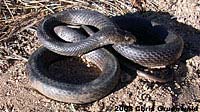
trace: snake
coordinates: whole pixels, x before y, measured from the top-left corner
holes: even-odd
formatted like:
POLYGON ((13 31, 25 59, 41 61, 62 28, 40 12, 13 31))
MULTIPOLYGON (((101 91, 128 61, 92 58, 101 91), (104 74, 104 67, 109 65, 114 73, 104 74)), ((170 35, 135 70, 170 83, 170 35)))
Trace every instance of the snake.
MULTIPOLYGON (((159 25, 153 24, 147 21, 143 23, 150 25, 141 25, 140 19, 135 18, 136 22, 132 22, 134 18, 130 17, 125 17, 130 20, 129 27, 125 25, 122 18, 110 19, 100 13, 95 11, 85 10, 66 10, 46 17, 40 23, 37 30, 37 36, 40 41, 44 47, 40 48, 33 53, 30 57, 27 65, 27 69, 30 75, 30 79, 33 87, 46 96, 53 99, 64 102, 79 103, 79 104, 86 103, 98 100, 106 95, 113 90, 113 88, 117 85, 119 77, 119 62, 123 64, 122 60, 118 59, 109 51, 101 47, 110 46, 119 54, 129 60, 144 67, 151 68, 164 66, 169 65, 173 63, 180 58, 183 48, 184 44, 182 38, 176 35, 169 30, 159 31, 160 27, 159 25), (48 65, 56 60, 68 56, 74 56, 83 57, 95 64, 101 71, 101 75, 93 81, 79 85, 75 85, 67 83, 58 82, 48 78, 43 75, 48 74, 48 65), (155 40, 159 37, 164 38, 162 43, 160 43, 157 45, 141 45, 140 40, 138 43, 138 36, 137 32, 145 33, 151 32, 155 32, 152 36, 148 37, 151 40, 155 40), (92 33, 85 31, 90 34, 86 39, 86 36, 70 28, 62 27, 67 25, 83 25, 95 27, 97 31, 92 33)), ((141 76, 160 82, 165 82, 168 80, 162 80, 153 76, 150 76, 144 73, 141 76)))

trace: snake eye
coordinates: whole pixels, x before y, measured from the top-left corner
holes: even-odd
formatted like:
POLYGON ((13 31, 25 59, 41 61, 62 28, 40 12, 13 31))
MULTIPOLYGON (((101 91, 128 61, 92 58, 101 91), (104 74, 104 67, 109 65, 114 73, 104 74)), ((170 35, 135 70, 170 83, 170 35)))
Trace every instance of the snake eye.
POLYGON ((129 43, 127 44, 132 44, 136 42, 136 38, 132 33, 125 31, 125 38, 124 36, 125 40, 129 43))

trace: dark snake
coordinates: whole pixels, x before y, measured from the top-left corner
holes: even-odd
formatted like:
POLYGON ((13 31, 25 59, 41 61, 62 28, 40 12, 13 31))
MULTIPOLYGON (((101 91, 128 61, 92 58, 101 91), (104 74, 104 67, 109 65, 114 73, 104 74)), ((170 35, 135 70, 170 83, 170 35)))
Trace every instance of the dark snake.
MULTIPOLYGON (((86 103, 94 101, 99 99, 105 96, 111 92, 118 82, 119 78, 119 65, 117 59, 108 51, 102 47, 109 45, 116 51, 121 55, 134 62, 138 64, 148 68, 164 66, 169 65, 175 62, 181 55, 183 48, 183 40, 170 31, 168 31, 158 36, 165 35, 164 43, 157 45, 142 45, 135 43, 137 35, 135 36, 127 31, 123 30, 129 30, 129 27, 123 25, 121 18, 112 21, 103 15, 99 13, 94 11, 84 10, 67 10, 48 16, 39 24, 38 29, 38 37, 44 46, 45 47, 40 48, 33 53, 29 59, 27 67, 28 71, 30 74, 30 79, 33 87, 46 96, 56 100, 64 102, 79 103, 86 103), (48 65, 53 62, 60 59, 66 56, 80 56, 93 63, 101 70, 100 76, 94 80, 90 82, 78 85, 63 83, 45 77, 45 74, 48 74, 48 65), (67 25, 87 25, 92 26, 97 28, 99 30, 96 32, 91 34, 88 38, 84 35, 70 28, 65 27, 63 28, 61 27, 67 25), (67 34, 67 38, 63 37, 67 34)), ((163 80, 159 78, 143 73, 141 76, 160 82, 166 82, 169 80, 163 80)), ((150 25, 150 29, 156 29, 157 25, 150 25)))

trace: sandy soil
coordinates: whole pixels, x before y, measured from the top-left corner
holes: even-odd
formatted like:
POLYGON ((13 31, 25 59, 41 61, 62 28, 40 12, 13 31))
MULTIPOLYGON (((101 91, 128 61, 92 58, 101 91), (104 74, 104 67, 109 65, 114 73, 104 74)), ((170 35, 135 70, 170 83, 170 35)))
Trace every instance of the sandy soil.
MULTIPOLYGON (((151 107, 156 109, 159 106, 169 107, 185 105, 186 106, 198 106, 200 112, 199 102, 200 104, 200 46, 199 48, 200 40, 200 2, 197 0, 190 2, 190 0, 178 0, 174 1, 170 0, 162 0, 158 1, 154 0, 147 0, 146 4, 143 4, 144 12, 138 13, 136 14, 151 20, 162 24, 169 28, 183 38, 185 44, 183 53, 179 61, 175 64, 174 69, 175 73, 174 77, 174 81, 164 84, 157 83, 149 81, 137 76, 128 80, 122 80, 118 85, 116 91, 115 91, 104 98, 98 101, 88 104, 80 105, 58 102, 47 98, 31 88, 28 79, 28 75, 25 69, 28 57, 41 45, 38 40, 34 29, 36 25, 32 26, 32 30, 28 28, 19 33, 13 34, 11 38, 5 40, 0 42, 0 110, 6 112, 23 111, 21 112, 34 111, 44 112, 49 111, 108 111, 115 110, 117 106, 128 106, 132 107, 134 112, 137 106, 142 107, 151 107)), ((109 15, 115 15, 112 8, 107 7, 108 12, 103 12, 103 10, 96 8, 101 12, 105 13, 109 15)), ((34 19, 38 20, 46 14, 41 14, 34 19)), ((131 8, 127 12, 133 12, 137 9, 131 8)), ((131 76, 122 73, 126 79, 131 76)), ((1 13, 1 20, 3 20, 4 13, 1 13)), ((115 14, 123 14, 119 11, 116 11, 115 14)), ((32 22, 34 17, 30 17, 32 22)), ((0 29, 4 26, 0 24, 0 29)), ((3 28, 0 33, 4 32, 3 28)), ((24 20, 29 21, 29 18, 24 20)), ((122 5, 117 7, 124 7, 122 5)), ((127 4, 131 4, 128 1, 127 4)), ((75 6, 79 8, 81 6, 75 6)))

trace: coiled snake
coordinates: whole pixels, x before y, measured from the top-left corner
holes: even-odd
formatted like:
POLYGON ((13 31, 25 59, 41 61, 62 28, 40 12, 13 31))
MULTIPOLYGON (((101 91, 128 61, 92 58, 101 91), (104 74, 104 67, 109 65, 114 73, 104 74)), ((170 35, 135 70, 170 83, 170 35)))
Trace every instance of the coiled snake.
MULTIPOLYGON (((107 95, 115 87, 118 82, 119 78, 119 64, 115 56, 105 49, 104 46, 111 45, 114 50, 131 61, 140 65, 150 68, 154 67, 165 66, 174 63, 181 55, 183 48, 183 42, 181 38, 169 31, 160 33, 154 33, 160 37, 165 37, 164 43, 157 45, 141 45, 138 41, 137 33, 125 31, 135 27, 136 30, 140 30, 141 26, 137 23, 140 19, 131 20, 132 18, 128 18, 128 20, 133 21, 129 27, 123 24, 122 18, 112 20, 99 13, 94 11, 84 10, 66 10, 61 12, 48 16, 39 24, 38 29, 38 33, 37 35, 39 39, 44 46, 35 51, 30 57, 27 65, 27 69, 30 74, 30 79, 33 87, 39 91, 46 96, 56 100, 64 102, 79 103, 86 103, 94 101, 99 99, 107 95), (67 56, 80 56, 85 59, 94 64, 101 70, 101 74, 93 81, 78 85, 74 84, 60 82, 52 80, 45 76, 45 74, 48 74, 48 68, 49 64, 67 56), (91 33, 87 31, 90 35, 88 38, 83 34, 65 26, 66 25, 87 25, 92 26, 98 29, 98 31, 91 33)), ((144 24, 149 24, 151 25, 142 30, 147 30, 147 32, 156 32, 159 26, 153 24, 153 27, 149 21, 144 24)), ((148 76, 150 78, 160 82, 166 82, 166 80, 162 80, 158 78, 154 77, 148 76)))

